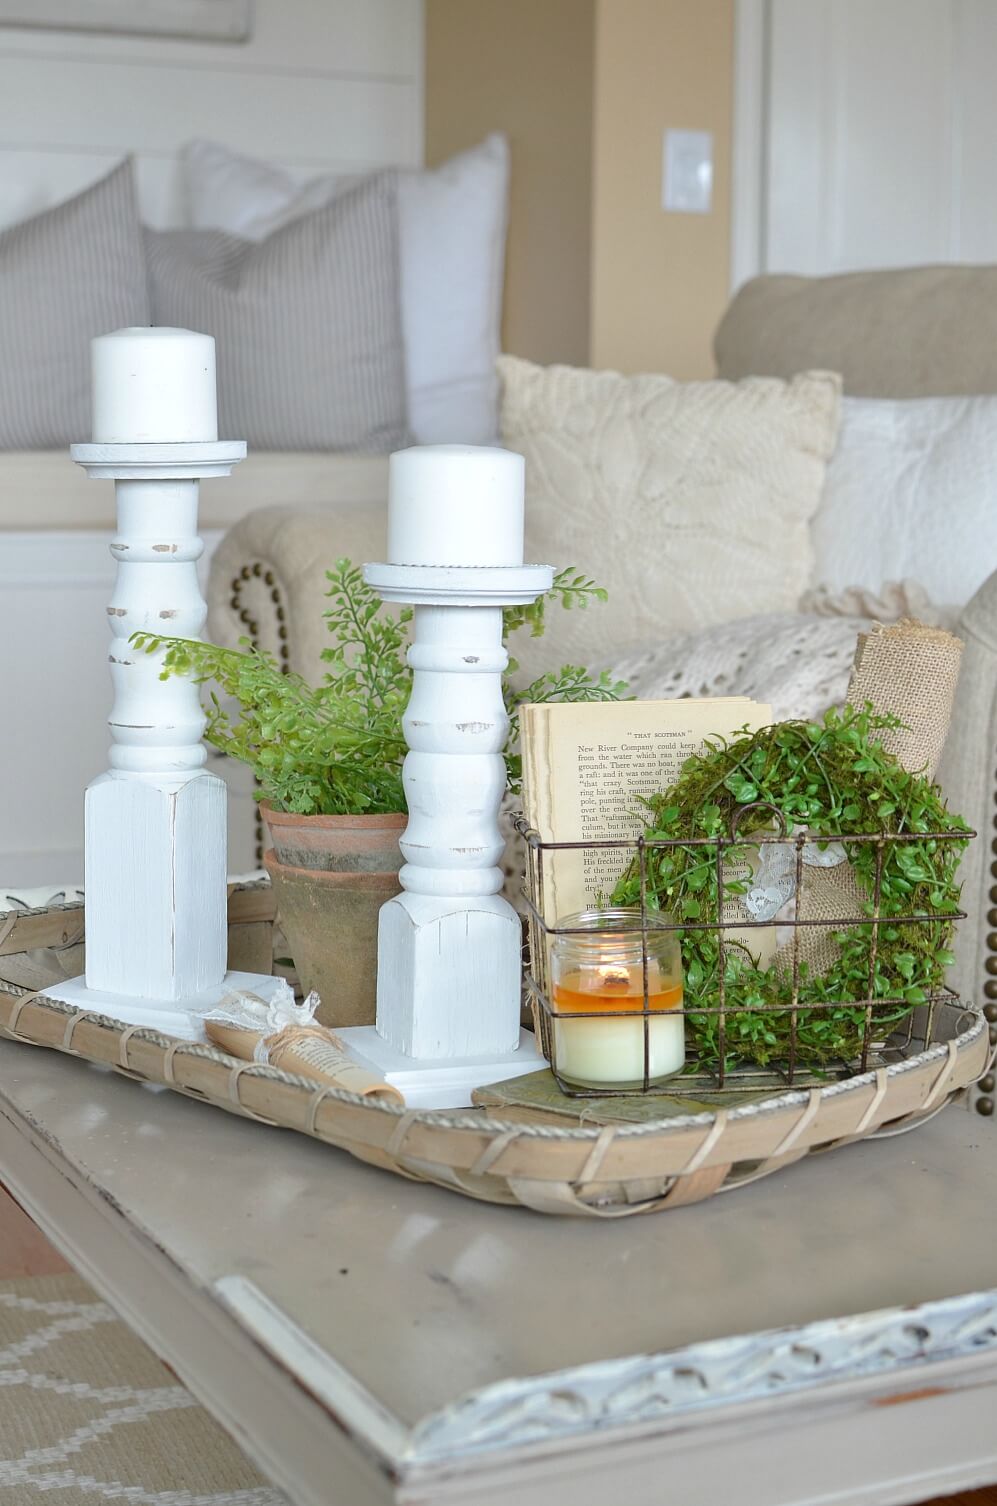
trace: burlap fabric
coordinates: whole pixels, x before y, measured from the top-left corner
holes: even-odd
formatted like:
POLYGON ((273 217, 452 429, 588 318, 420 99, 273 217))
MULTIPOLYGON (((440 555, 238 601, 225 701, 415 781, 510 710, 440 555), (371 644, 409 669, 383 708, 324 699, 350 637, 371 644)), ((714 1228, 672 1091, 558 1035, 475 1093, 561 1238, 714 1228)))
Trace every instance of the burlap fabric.
MULTIPOLYGON (((904 727, 882 732, 880 741, 907 771, 933 777, 944 746, 953 707, 963 646, 962 641, 947 631, 907 618, 859 635, 846 701, 857 708, 869 702, 878 713, 897 715, 904 727)), ((802 884, 796 900, 796 918, 806 920, 841 921, 861 915, 865 897, 849 863, 832 868, 804 868, 802 884)), ((812 974, 822 972, 833 963, 839 951, 828 929, 804 926, 777 953, 775 965, 781 969, 792 970, 794 942, 812 974)))

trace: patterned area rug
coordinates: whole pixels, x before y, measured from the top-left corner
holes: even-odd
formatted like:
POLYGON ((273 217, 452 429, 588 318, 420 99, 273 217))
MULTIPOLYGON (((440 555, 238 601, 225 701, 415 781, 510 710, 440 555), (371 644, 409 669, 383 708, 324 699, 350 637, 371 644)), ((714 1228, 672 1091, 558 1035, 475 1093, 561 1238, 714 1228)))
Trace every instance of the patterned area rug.
POLYGON ((267 1483, 205 1411, 103 1301, 75 1274, 0 1281, 0 1506, 94 1506, 105 1499, 135 1506, 287 1506, 286 1497, 267 1483))

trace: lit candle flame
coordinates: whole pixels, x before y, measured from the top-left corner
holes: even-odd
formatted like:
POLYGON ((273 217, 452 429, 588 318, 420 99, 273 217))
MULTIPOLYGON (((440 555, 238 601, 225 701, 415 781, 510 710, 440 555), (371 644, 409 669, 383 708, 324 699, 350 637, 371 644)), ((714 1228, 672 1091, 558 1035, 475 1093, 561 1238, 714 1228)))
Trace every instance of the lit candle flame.
POLYGON ((607 964, 598 966, 596 970, 601 986, 609 986, 619 983, 628 983, 630 975, 628 967, 615 964, 607 964))

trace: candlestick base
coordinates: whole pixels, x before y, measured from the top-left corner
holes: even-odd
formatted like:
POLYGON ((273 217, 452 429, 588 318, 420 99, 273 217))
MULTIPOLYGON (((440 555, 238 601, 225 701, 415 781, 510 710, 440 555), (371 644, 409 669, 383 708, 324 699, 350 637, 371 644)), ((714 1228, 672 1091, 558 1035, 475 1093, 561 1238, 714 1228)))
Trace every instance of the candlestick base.
POLYGON ((518 1048, 502 1054, 473 1058, 430 1059, 407 1056, 391 1047, 372 1026, 364 1026, 336 1031, 352 1059, 399 1090, 408 1108, 447 1109, 471 1106, 473 1089, 544 1069, 547 1064, 537 1048, 535 1038, 529 1031, 521 1030, 518 1048))
POLYGON ((84 975, 44 989, 40 996, 71 1005, 80 1012, 110 1018, 128 1025, 139 1025, 182 1040, 205 1043, 207 1039, 203 1026, 203 1016, 218 1004, 226 994, 236 991, 253 993, 268 1002, 284 980, 277 976, 231 971, 226 973, 220 983, 195 996, 179 1000, 136 1000, 107 991, 87 988, 84 975))
MULTIPOLYGON (((85 804, 86 980, 88 988, 106 997, 169 1002, 175 1010, 185 1011, 184 1001, 216 986, 224 975, 227 951, 226 885, 226 785, 216 775, 194 768, 186 778, 116 771, 98 776, 87 789, 85 804)), ((144 750, 128 748, 137 757, 144 750)))
MULTIPOLYGON (((406 1059, 500 1059, 518 1044, 522 983, 522 926, 519 916, 500 895, 488 894, 459 899, 405 892, 384 903, 379 913, 376 1027, 379 1037, 406 1059)), ((412 817, 403 841, 412 833, 412 817)))

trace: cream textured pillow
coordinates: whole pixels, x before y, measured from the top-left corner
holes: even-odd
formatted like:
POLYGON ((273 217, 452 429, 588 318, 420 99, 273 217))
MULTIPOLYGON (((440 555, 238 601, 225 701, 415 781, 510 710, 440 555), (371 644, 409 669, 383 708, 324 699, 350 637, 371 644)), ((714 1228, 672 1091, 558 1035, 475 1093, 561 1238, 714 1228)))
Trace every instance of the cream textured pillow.
POLYGON ((550 611, 546 638, 514 645, 527 675, 568 662, 599 668, 673 633, 690 632, 755 614, 792 611, 812 579, 813 551, 808 524, 817 509, 837 430, 840 381, 825 371, 805 373, 788 382, 768 378, 680 383, 661 375, 630 376, 561 367, 543 368, 517 358, 499 358, 503 386, 502 429, 504 444, 526 456, 528 561, 577 566, 609 589, 609 602, 581 612, 550 611))

